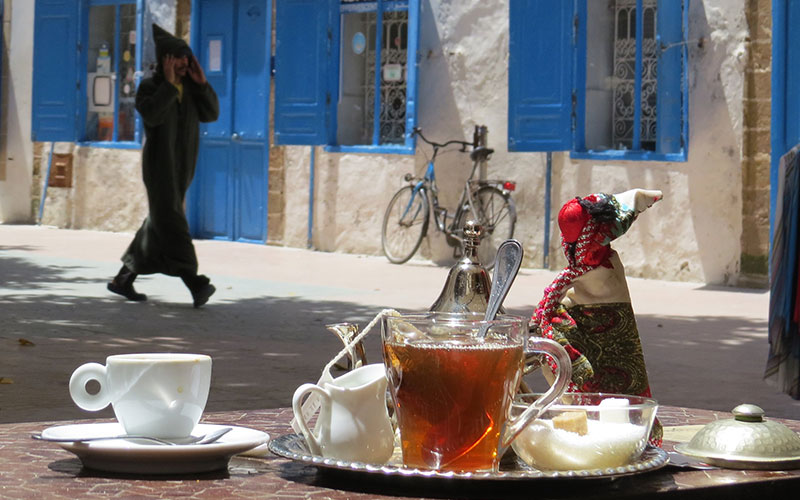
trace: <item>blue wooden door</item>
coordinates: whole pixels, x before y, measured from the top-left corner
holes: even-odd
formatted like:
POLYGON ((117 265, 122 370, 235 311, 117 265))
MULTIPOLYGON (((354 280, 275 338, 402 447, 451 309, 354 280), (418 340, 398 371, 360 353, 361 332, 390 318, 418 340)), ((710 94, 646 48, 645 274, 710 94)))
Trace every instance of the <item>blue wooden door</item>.
POLYGON ((201 126, 200 148, 196 176, 189 195, 189 218, 193 233, 196 237, 240 241, 265 242, 267 234, 268 149, 268 118, 270 87, 270 46, 271 10, 269 0, 198 0, 193 6, 192 38, 193 48, 218 96, 220 103, 220 115, 218 121, 201 126))

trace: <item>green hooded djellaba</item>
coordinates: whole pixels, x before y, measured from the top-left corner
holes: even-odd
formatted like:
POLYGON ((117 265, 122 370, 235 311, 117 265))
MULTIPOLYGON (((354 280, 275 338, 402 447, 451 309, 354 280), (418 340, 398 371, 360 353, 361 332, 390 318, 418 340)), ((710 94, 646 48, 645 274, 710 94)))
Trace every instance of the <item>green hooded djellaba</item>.
POLYGON ((185 196, 194 176, 199 144, 199 122, 214 122, 220 114, 217 95, 209 83, 199 84, 187 74, 181 80, 181 85, 177 86, 169 82, 164 75, 163 62, 166 56, 187 57, 191 64, 193 57, 187 44, 154 24, 153 28, 158 66, 153 76, 142 80, 137 91, 135 104, 144 124, 145 138, 142 154, 142 169, 149 207, 149 213, 122 258, 124 265, 133 275, 159 273, 182 278, 196 299, 196 291, 204 286, 210 286, 208 278, 197 275, 198 263, 185 212, 185 196))

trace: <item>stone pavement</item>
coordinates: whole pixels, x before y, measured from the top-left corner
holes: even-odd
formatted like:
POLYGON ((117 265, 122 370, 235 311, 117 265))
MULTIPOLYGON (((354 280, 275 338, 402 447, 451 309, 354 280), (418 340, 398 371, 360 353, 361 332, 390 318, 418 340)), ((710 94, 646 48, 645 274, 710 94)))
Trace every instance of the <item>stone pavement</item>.
MULTIPOLYGON (((364 326, 385 307, 406 311, 427 309, 439 294, 448 270, 420 259, 397 267, 381 256, 358 256, 249 244, 202 240, 195 243, 202 272, 210 276, 218 291, 204 308, 193 310, 190 296, 179 279, 158 275, 139 277, 136 289, 149 295, 146 303, 130 303, 106 291, 105 284, 120 268, 119 258, 133 235, 0 224, 0 423, 113 416, 108 409, 92 415, 79 409, 71 402, 67 387, 70 374, 79 364, 123 352, 184 351, 207 353, 214 359, 212 387, 207 408, 212 411, 289 406, 294 389, 301 383, 316 380, 323 365, 342 347, 340 341, 325 329, 324 324, 348 321, 364 326)), ((665 404, 728 411, 741 401, 762 405, 768 416, 800 419, 800 403, 766 385, 761 378, 768 348, 766 331, 769 294, 764 290, 739 289, 629 278, 629 283, 655 399, 665 404)), ((508 312, 528 316, 555 272, 523 268, 504 304, 508 312)), ((368 358, 379 361, 379 331, 367 336, 368 358)), ((527 381, 535 387, 543 387, 540 374, 527 381)))

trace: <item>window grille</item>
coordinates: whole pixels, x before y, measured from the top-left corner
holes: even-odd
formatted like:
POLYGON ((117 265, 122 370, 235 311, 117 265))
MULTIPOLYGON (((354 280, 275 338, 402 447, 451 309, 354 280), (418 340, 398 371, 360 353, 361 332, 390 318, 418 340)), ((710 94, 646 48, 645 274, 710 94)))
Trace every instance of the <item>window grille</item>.
MULTIPOLYGON (((613 144, 620 149, 629 149, 633 147, 635 119, 636 74, 636 0, 616 0, 615 6, 614 67, 613 126, 613 144)), ((641 150, 655 150, 656 141, 657 105, 657 79, 656 10, 657 0, 643 0, 642 47, 641 102, 640 125, 641 150)))
MULTIPOLYGON (((381 56, 380 114, 379 118, 380 144, 397 143, 405 143, 405 131, 407 78, 406 63, 407 53, 408 11, 390 11, 383 14, 383 26, 381 56)), ((365 99, 364 106, 366 131, 373 130, 374 123, 375 73, 375 36, 376 14, 372 13, 368 17, 369 31, 367 61, 365 68, 364 91, 365 99)))

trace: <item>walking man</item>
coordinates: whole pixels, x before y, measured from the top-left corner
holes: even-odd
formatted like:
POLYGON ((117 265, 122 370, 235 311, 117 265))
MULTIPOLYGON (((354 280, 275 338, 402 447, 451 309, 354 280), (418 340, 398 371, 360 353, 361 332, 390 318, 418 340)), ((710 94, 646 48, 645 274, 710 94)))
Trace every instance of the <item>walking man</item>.
POLYGON ((199 143, 199 122, 214 122, 219 116, 219 106, 216 94, 206 79, 204 71, 186 43, 153 23, 152 29, 156 47, 157 67, 153 77, 142 80, 136 93, 136 109, 143 119, 145 135, 142 157, 143 180, 147 191, 149 213, 122 258, 123 266, 107 287, 112 292, 123 296, 132 301, 145 301, 147 296, 134 290, 133 283, 137 275, 160 273, 181 278, 192 294, 194 308, 204 305, 215 290, 208 277, 198 274, 198 264, 184 209, 185 196, 194 175, 199 143))

